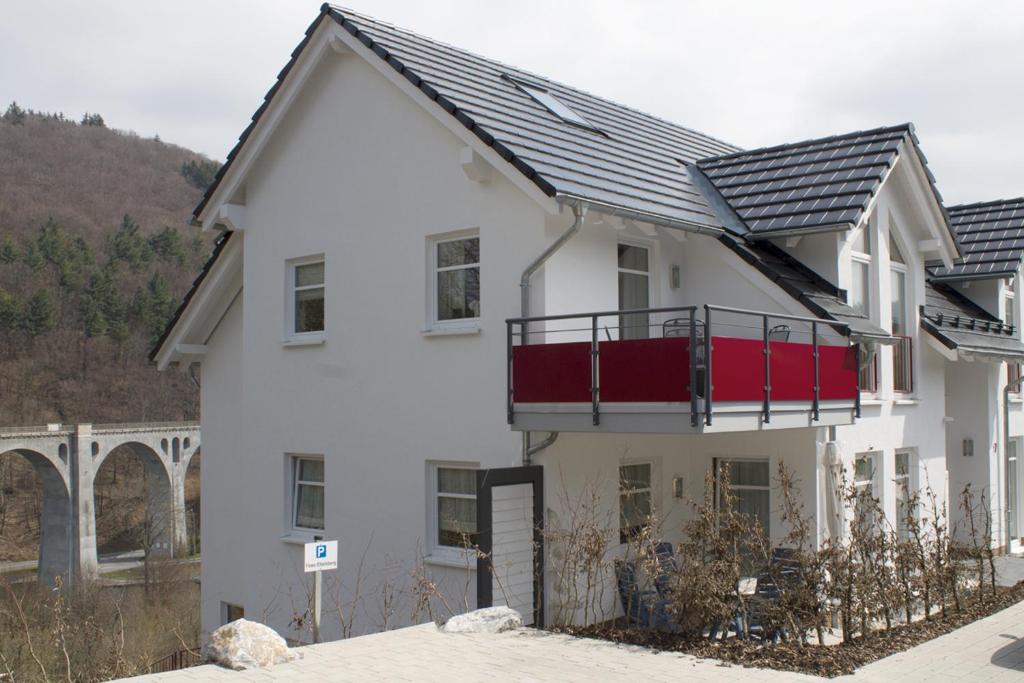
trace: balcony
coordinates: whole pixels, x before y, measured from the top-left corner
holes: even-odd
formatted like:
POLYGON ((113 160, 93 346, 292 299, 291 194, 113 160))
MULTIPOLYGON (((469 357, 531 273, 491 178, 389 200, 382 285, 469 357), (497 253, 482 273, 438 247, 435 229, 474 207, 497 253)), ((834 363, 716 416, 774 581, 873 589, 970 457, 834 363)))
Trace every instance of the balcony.
POLYGON ((848 424, 859 414, 860 378, 857 347, 849 343, 845 326, 835 321, 709 305, 520 318, 507 320, 507 420, 514 430, 544 431, 682 433, 755 430, 848 424))

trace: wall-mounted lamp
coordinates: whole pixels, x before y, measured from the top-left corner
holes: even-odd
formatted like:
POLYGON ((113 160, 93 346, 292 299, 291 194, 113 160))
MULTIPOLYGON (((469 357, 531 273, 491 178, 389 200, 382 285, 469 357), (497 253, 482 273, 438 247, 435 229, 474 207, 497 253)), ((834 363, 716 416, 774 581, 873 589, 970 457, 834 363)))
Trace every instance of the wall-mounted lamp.
POLYGON ((678 289, 680 286, 681 278, 680 267, 677 265, 672 265, 670 269, 670 287, 673 289, 678 289))
POLYGON ((974 457, 974 443, 973 439, 968 438, 963 440, 963 457, 974 457))

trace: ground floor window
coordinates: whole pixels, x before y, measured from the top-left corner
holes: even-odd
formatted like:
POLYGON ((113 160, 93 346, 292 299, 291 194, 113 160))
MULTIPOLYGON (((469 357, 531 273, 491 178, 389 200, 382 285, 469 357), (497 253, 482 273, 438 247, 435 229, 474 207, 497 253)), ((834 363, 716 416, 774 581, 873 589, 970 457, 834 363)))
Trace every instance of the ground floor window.
POLYGON ((433 505, 431 543, 434 550, 449 551, 475 547, 478 541, 477 518, 476 474, 477 470, 476 466, 435 465, 431 466, 431 490, 433 505))
POLYGON ((857 525, 870 526, 877 522, 876 516, 877 504, 875 497, 875 478, 877 453, 862 453, 856 455, 854 466, 854 488, 855 492, 854 509, 854 520, 857 525))
POLYGON ((221 619, 222 625, 244 618, 244 608, 238 605, 225 602, 221 602, 221 619))
POLYGON ((895 453, 895 488, 897 507, 897 528, 898 540, 902 542, 910 540, 912 517, 916 512, 911 506, 914 486, 912 473, 913 453, 905 451, 895 453))
POLYGON ((620 531, 620 543, 626 543, 643 529, 648 524, 653 511, 652 500, 652 463, 630 463, 619 466, 620 531))
MULTIPOLYGON (((734 511, 744 514, 760 525, 766 538, 770 538, 770 465, 768 459, 717 459, 715 463, 716 469, 716 479, 719 483, 718 489, 721 493, 725 473, 728 472, 728 482, 734 511)), ((718 504, 721 509, 731 502, 720 494, 718 504)))
POLYGON ((306 456, 292 456, 292 511, 291 519, 293 529, 301 531, 322 531, 324 527, 324 501, 325 497, 324 464, 322 457, 306 456))

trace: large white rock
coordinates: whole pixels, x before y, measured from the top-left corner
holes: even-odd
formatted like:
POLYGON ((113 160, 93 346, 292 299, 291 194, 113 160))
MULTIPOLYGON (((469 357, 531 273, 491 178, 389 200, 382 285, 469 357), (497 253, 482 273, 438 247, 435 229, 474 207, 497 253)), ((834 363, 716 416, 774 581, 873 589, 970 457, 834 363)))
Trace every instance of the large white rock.
POLYGON ((515 610, 505 606, 497 606, 480 609, 451 617, 440 629, 446 633, 497 633, 521 627, 523 623, 521 615, 515 610))
POLYGON ((272 629, 265 625, 244 619, 239 619, 217 629, 211 634, 209 642, 203 647, 203 653, 209 660, 222 666, 236 670, 267 667, 296 659, 300 656, 289 649, 285 640, 272 629))

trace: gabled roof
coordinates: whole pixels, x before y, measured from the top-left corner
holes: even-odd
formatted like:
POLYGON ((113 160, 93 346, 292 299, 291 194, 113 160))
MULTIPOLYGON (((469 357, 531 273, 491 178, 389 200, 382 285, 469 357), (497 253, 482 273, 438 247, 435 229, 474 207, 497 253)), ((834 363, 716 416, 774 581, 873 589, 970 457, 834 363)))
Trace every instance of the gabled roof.
POLYGON ((926 295, 921 318, 922 327, 947 347, 964 353, 1006 358, 1024 358, 1024 344, 1017 337, 1015 328, 1002 322, 947 285, 940 283, 926 282, 926 295))
POLYGON ((962 262, 947 268, 939 266, 930 268, 931 277, 940 280, 957 280, 979 278, 1006 277, 1016 272, 1024 255, 1024 197, 955 206, 947 209, 953 226, 964 254, 962 262))
MULTIPOLYGON (((699 168, 755 237, 782 233, 848 229, 856 226, 894 164, 901 149, 908 141, 918 153, 927 173, 926 161, 918 148, 912 124, 899 125, 705 158, 696 163, 699 168)), ((930 173, 927 174, 931 189, 940 207, 941 200, 930 173)))
POLYGON ((325 4, 275 83, 195 211, 197 218, 214 193, 300 54, 325 16, 333 20, 421 91, 536 184, 547 196, 584 200, 645 215, 653 219, 719 228, 715 214, 707 208, 702 195, 693 188, 681 162, 735 151, 739 148, 695 131, 531 73, 404 30, 347 9, 325 4), (522 85, 546 91, 594 125, 598 132, 567 123, 520 87, 522 85))

